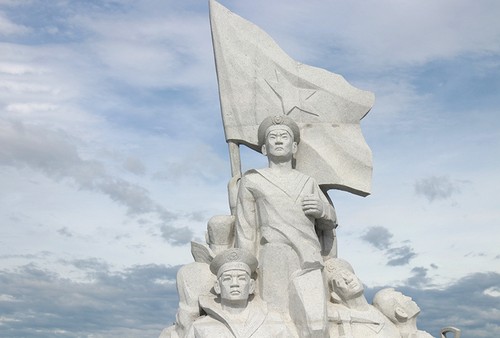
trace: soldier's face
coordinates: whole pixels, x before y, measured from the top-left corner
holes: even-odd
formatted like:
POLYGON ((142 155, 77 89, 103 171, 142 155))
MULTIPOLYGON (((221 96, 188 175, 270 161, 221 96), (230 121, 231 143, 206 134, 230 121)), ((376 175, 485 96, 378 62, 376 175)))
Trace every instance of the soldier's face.
POLYGON ((292 157, 296 150, 297 145, 295 141, 294 143, 293 137, 288 129, 289 128, 276 127, 269 130, 266 137, 265 150, 267 156, 276 157, 292 157))
POLYGON ((222 273, 219 278, 218 283, 219 281, 221 299, 227 301, 235 301, 246 300, 253 291, 252 284, 253 284, 251 279, 246 270, 234 269, 232 270, 228 270, 222 273))
POLYGON ((354 298, 360 295, 364 292, 364 286, 360 280, 355 274, 348 270, 343 270, 336 275, 332 281, 334 290, 341 298, 345 300, 354 298))
POLYGON ((411 297, 403 295, 401 292, 396 291, 392 294, 398 306, 404 310, 407 314, 410 319, 420 313, 420 309, 416 303, 415 303, 411 297))

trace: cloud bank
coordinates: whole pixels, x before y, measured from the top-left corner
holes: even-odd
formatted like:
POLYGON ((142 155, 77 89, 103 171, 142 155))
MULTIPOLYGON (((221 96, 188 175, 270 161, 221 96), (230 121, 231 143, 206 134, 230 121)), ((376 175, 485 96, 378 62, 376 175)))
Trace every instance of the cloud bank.
POLYGON ((360 238, 371 245, 380 250, 383 251, 388 260, 386 264, 389 266, 400 266, 409 264, 412 258, 413 258, 417 255, 409 244, 405 244, 401 246, 395 246, 391 240, 393 235, 387 228, 380 226, 372 226, 367 229, 364 234, 362 234, 360 238))
POLYGON ((175 278, 178 267, 168 267, 151 264, 131 267, 122 272, 110 272, 106 264, 96 259, 66 262, 86 272, 88 282, 76 282, 32 264, 20 267, 14 271, 0 271, 2 287, 0 299, 0 335, 4 337, 77 337, 87 336, 112 337, 157 337, 162 328, 172 322, 176 312, 174 305, 177 301, 175 278))
MULTIPOLYGON (((23 266, 13 271, 0 271, 0 280, 3 286, 0 296, 0 335, 7 337, 71 337, 92 336, 115 337, 155 337, 174 320, 177 305, 177 294, 175 284, 175 276, 179 266, 169 267, 154 264, 134 266, 122 272, 112 272, 106 263, 98 259, 85 259, 64 262, 79 269, 86 274, 87 282, 76 282, 32 264, 23 266)), ((498 322, 500 294, 497 289, 500 284, 500 274, 492 272, 472 274, 439 289, 428 288, 422 289, 415 279, 409 278, 407 283, 397 289, 413 298, 422 309, 418 322, 420 328, 426 330, 434 335, 443 327, 453 325, 461 328, 463 337, 488 338, 500 334, 500 323, 498 322)), ((366 295, 370 302, 374 293, 384 286, 367 288, 366 295)), ((416 275, 426 273, 422 271, 415 271, 416 275)))
POLYGON ((167 210, 151 198, 149 192, 144 188, 117 177, 110 176, 106 171, 104 165, 98 161, 83 159, 79 154, 72 138, 63 132, 25 123, 3 120, 0 126, 0 142, 3 146, 0 150, 0 165, 9 166, 20 168, 27 167, 33 170, 42 172, 56 181, 67 179, 72 180, 79 188, 98 192, 107 196, 112 200, 126 207, 128 213, 133 216, 153 214, 160 219, 163 238, 173 245, 188 244, 192 237, 192 232, 188 227, 178 228, 172 227, 171 222, 177 218, 175 214, 167 210))

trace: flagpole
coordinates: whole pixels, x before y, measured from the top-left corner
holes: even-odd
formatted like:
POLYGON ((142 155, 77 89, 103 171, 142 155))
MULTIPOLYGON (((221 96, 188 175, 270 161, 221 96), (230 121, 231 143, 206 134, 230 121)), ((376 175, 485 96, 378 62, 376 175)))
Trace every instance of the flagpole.
POLYGON ((232 177, 240 177, 241 175, 241 160, 240 153, 239 144, 234 141, 230 140, 228 142, 229 151, 229 155, 231 168, 231 173, 232 177))
POLYGON ((239 181, 241 178, 241 161, 239 145, 236 141, 228 140, 229 155, 231 170, 231 178, 228 184, 228 198, 231 215, 235 215, 237 198, 238 193, 239 181))

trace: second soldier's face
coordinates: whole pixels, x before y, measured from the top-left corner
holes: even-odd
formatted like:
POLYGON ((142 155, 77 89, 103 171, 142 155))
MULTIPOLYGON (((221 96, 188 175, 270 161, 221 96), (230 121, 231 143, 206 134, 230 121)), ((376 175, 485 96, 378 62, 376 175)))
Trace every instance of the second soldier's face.
POLYGON ((405 310, 409 317, 411 318, 415 316, 420 313, 420 309, 416 303, 415 303, 411 297, 404 295, 400 292, 396 291, 393 296, 399 306, 400 307, 405 310))

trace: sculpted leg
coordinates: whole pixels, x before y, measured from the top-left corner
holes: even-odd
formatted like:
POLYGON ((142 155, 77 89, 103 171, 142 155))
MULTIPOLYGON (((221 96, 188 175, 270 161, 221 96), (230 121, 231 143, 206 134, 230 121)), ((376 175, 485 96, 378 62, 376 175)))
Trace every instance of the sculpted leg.
POLYGON ((316 338, 323 338, 328 337, 326 308, 327 296, 326 298, 324 282, 321 271, 317 269, 295 277, 290 283, 289 298, 290 315, 296 325, 301 337, 316 338))
POLYGON ((260 257, 261 266, 259 268, 259 291, 261 298, 267 302, 270 309, 279 312, 288 312, 289 304, 289 293, 288 288, 291 274, 299 268, 297 255, 291 247, 287 245, 279 243, 268 243, 261 248, 260 257))

